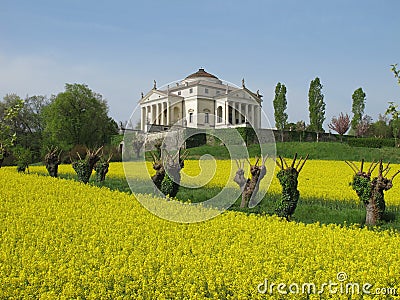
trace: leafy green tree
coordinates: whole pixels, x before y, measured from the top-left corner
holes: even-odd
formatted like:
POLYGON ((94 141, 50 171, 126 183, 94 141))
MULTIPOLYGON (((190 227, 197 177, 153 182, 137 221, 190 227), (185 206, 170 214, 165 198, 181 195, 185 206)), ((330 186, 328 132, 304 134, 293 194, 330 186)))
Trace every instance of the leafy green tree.
POLYGON ((18 172, 24 172, 27 170, 29 174, 29 164, 32 163, 32 154, 30 150, 19 145, 17 145, 13 150, 13 155, 15 156, 16 160, 17 168, 18 172))
MULTIPOLYGON (((392 129, 393 135, 394 136, 396 145, 397 145, 397 139, 399 135, 400 127, 400 117, 399 119, 400 112, 398 109, 398 105, 395 105, 394 102, 389 102, 389 106, 385 114, 385 115, 389 115, 389 113, 392 117, 392 118, 389 123, 392 129)), ((396 78, 399 85, 400 85, 400 70, 397 69, 397 64, 393 64, 392 66, 391 64, 391 70, 396 78)))
POLYGON ((40 151, 42 147, 42 139, 44 124, 43 125, 42 112, 43 108, 49 103, 45 96, 27 96, 24 101, 17 94, 7 94, 0 103, 0 115, 3 115, 6 108, 14 106, 17 102, 23 101, 23 107, 14 118, 12 122, 10 122, 11 130, 16 133, 17 138, 15 142, 23 147, 31 149, 32 155, 34 161, 39 161, 41 156, 40 151))
POLYGON ((397 69, 397 64, 393 64, 392 66, 391 64, 391 70, 393 73, 398 82, 399 86, 400 84, 400 70, 397 69))
POLYGON ((281 131, 281 135, 282 141, 283 143, 283 131, 285 128, 287 124, 288 115, 284 112, 287 108, 286 91, 287 93, 286 87, 285 85, 278 82, 275 89, 275 96, 273 102, 274 109, 275 125, 277 129, 281 131))
POLYGON ((118 126, 114 120, 108 116, 108 107, 106 102, 101 95, 92 91, 87 85, 81 84, 65 84, 65 91, 60 93, 52 98, 50 103, 44 110, 45 131, 46 139, 49 144, 61 145, 62 148, 69 149, 75 145, 84 145, 88 147, 95 147, 108 142, 111 136, 118 133, 118 126))
POLYGON ((319 133, 324 131, 322 126, 325 119, 325 107, 324 96, 322 93, 322 89, 323 85, 320 83, 320 79, 317 77, 311 81, 308 95, 309 103, 309 111, 310 123, 309 128, 317 133, 317 143, 319 140, 319 133))
POLYGON ((12 128, 12 124, 15 118, 23 107, 23 101, 19 98, 13 105, 5 109, 2 113, 0 121, 0 168, 7 154, 9 154, 10 148, 14 146, 17 136, 16 132, 12 128))
POLYGON ((379 113, 378 120, 370 125, 369 135, 372 136, 379 138, 386 138, 391 137, 392 132, 390 127, 388 124, 389 120, 387 116, 380 114, 379 113))
POLYGON ((394 104, 394 102, 389 102, 389 106, 386 111, 385 114, 386 116, 391 115, 391 119, 389 122, 390 127, 391 125, 393 135, 395 139, 395 143, 397 146, 397 139, 399 135, 400 127, 400 120, 399 115, 400 117, 400 112, 398 109, 398 105, 394 104))
POLYGON ((351 128, 355 131, 357 131, 357 127, 360 123, 362 119, 364 112, 365 107, 366 95, 362 89, 363 88, 357 88, 359 89, 355 90, 352 96, 353 103, 352 104, 352 109, 353 117, 351 121, 351 128))

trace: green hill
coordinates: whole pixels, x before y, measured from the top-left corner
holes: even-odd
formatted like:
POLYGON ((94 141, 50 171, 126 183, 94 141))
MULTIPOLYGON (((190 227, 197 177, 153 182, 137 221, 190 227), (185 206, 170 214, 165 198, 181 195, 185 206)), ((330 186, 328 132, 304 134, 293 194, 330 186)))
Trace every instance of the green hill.
MULTIPOLYGON (((300 155, 304 156, 309 153, 309 159, 332 160, 346 160, 359 161, 364 158, 367 161, 376 161, 382 158, 385 161, 389 161, 393 163, 400 163, 400 149, 393 147, 372 148, 352 147, 345 143, 329 142, 302 142, 283 142, 276 143, 277 155, 280 155, 284 157, 293 157, 296 152, 300 155)), ((229 153, 225 147, 221 146, 213 146, 205 145, 203 146, 188 149, 190 153, 190 158, 198 158, 205 154, 211 154, 217 159, 230 159, 229 153)), ((259 145, 250 145, 248 149, 250 156, 256 156, 259 152, 259 145)))

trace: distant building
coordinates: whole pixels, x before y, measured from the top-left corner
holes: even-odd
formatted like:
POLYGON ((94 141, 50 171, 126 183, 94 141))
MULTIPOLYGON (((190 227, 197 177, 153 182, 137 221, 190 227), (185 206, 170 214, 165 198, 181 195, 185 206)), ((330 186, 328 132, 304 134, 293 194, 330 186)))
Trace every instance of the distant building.
POLYGON ((255 93, 246 88, 243 79, 241 88, 232 85, 222 81, 215 76, 207 72, 203 69, 199 69, 198 71, 188 76, 183 80, 174 83, 169 85, 163 89, 157 89, 155 80, 153 88, 145 95, 139 101, 141 109, 141 130, 145 131, 149 131, 151 127, 166 129, 173 125, 196 128, 224 128, 248 126, 250 124, 255 128, 260 128, 261 124, 261 108, 262 96, 257 92, 255 93))

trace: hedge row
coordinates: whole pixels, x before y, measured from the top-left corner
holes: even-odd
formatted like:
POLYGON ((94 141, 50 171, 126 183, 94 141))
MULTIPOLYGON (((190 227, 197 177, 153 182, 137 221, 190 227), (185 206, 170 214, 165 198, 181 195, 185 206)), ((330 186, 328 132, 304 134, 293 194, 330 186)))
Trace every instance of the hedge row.
POLYGON ((394 147, 395 143, 394 139, 390 139, 370 138, 348 138, 347 141, 348 145, 352 146, 353 147, 360 147, 375 148, 390 147, 394 147))
POLYGON ((208 143, 213 144, 219 144, 221 143, 233 145, 238 145, 243 143, 243 141, 248 145, 258 143, 258 140, 255 132, 253 128, 241 127, 234 129, 210 129, 206 130, 198 129, 186 129, 186 147, 189 148, 197 147, 208 143))

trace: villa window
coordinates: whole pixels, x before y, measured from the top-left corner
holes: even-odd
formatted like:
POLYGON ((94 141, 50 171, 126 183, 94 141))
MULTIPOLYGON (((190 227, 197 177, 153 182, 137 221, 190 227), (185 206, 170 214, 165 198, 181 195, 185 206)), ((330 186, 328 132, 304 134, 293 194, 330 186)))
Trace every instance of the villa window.
POLYGON ((207 111, 205 114, 205 123, 208 124, 209 122, 209 114, 207 111))
POLYGON ((205 88, 205 93, 208 94, 209 92, 208 88, 205 88))
POLYGON ((219 106, 217 109, 217 123, 222 123, 222 115, 223 111, 222 110, 222 106, 219 106))
POLYGON ((193 114, 191 111, 189 114, 189 123, 193 123, 193 114))
POLYGON ((178 95, 181 95, 181 91, 178 91, 178 95))
POLYGON ((189 93, 193 93, 193 88, 190 88, 189 91, 189 93))

